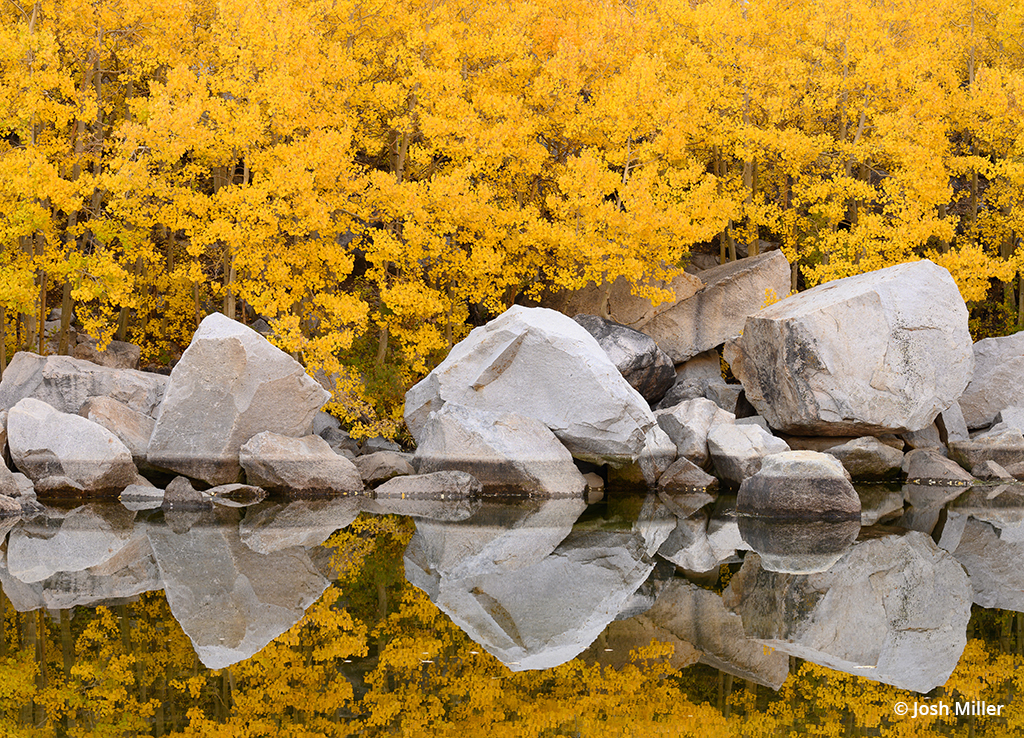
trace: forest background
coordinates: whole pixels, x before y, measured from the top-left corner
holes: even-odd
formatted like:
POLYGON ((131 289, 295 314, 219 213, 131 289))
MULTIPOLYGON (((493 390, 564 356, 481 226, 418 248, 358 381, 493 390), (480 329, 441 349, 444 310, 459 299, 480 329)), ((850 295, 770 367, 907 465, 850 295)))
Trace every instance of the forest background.
POLYGON ((473 327, 516 302, 625 276, 649 299, 670 297, 656 286, 700 251, 728 259, 757 252, 762 241, 779 242, 792 264, 795 289, 905 261, 927 257, 950 269, 971 309, 974 338, 1012 332, 1024 325, 1024 115, 1024 7, 994 0, 611 0, 581 4, 564 0, 46 0, 0 0, 0 372, 17 349, 67 353, 73 312, 84 331, 103 341, 116 337, 140 344, 145 364, 166 364, 178 356, 203 316, 217 309, 247 324, 264 317, 276 342, 334 389, 331 408, 357 435, 400 430, 402 394, 473 327), (53 307, 63 307, 60 327, 48 338, 42 325, 53 307))

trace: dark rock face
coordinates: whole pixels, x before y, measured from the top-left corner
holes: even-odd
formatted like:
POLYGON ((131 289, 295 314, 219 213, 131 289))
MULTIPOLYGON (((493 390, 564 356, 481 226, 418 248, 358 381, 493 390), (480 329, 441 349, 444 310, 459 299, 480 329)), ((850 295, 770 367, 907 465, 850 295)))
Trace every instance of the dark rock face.
POLYGON ((586 329, 598 342, 629 384, 641 394, 651 405, 655 405, 675 383, 676 376, 672 360, 649 336, 633 329, 593 315, 577 315, 573 319, 586 329))
POLYGON ((861 527, 861 520, 833 521, 816 520, 806 521, 773 520, 747 517, 739 517, 737 523, 742 540, 761 556, 761 566, 767 570, 784 573, 805 574, 826 571, 841 558, 857 538, 861 527))
POLYGON ((760 470, 742 482, 737 497, 737 511, 742 514, 775 519, 855 520, 859 523, 861 512, 860 499, 838 460, 828 455, 810 451, 789 451, 765 457, 760 470))

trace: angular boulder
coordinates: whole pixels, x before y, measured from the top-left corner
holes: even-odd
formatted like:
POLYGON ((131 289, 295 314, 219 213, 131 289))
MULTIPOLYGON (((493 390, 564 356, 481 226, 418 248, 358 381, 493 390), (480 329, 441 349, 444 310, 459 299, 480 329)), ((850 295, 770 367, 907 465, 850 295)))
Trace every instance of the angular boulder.
POLYGON ((892 432, 901 433, 926 427, 961 395, 972 375, 974 359, 967 323, 967 310, 957 286, 946 270, 928 261, 916 261, 827 283, 778 302, 747 319, 740 342, 743 360, 732 368, 744 385, 746 397, 774 429, 799 435, 875 435, 892 432))
POLYGON ((371 486, 375 486, 394 477, 415 474, 415 470, 409 460, 412 455, 389 451, 379 451, 372 453, 360 455, 353 462, 364 483, 371 486))
POLYGON ((431 412, 440 411, 447 402, 494 412, 512 412, 543 422, 575 457, 600 463, 634 461, 644 447, 647 432, 655 420, 644 398, 628 384, 594 337, 573 320, 552 310, 514 306, 490 323, 471 332, 469 336, 454 347, 443 362, 405 394, 405 422, 419 445, 431 412))
POLYGON ((573 291, 561 291, 542 300, 542 306, 556 310, 567 315, 587 314, 604 315, 607 309, 607 317, 614 322, 639 330, 656 315, 669 309, 677 302, 691 296, 703 287, 702 281, 692 274, 681 272, 669 280, 653 279, 646 285, 669 293, 669 299, 656 305, 649 299, 636 294, 629 280, 620 276, 611 284, 606 283, 599 285, 591 282, 581 289, 573 291))
POLYGON ((172 371, 147 454, 148 462, 155 467, 171 470, 213 485, 237 482, 242 472, 238 457, 239 448, 256 434, 266 431, 292 437, 311 435, 313 416, 330 397, 329 393, 308 375, 299 363, 251 329, 219 313, 213 313, 203 320, 188 347, 172 371))
POLYGON ((734 416, 720 408, 710 400, 702 397, 684 401, 673 407, 657 411, 656 415, 657 423, 675 444, 678 456, 686 458, 698 466, 704 466, 708 459, 708 434, 713 427, 723 423, 732 423, 734 416))
POLYGON ((871 481, 886 479, 900 474, 904 454, 873 437, 866 436, 830 448, 824 452, 837 458, 853 479, 871 481))
POLYGON ((422 427, 413 465, 421 474, 450 470, 468 472, 486 487, 514 493, 547 497, 581 497, 586 484, 569 453, 544 423, 533 418, 510 412, 490 412, 446 403, 438 411, 433 412, 422 427))
POLYGON ((738 485, 761 469, 762 460, 768 455, 782 453, 790 450, 785 441, 774 436, 757 424, 744 425, 725 422, 712 426, 707 437, 709 453, 719 477, 724 480, 738 485))
POLYGON ((740 572, 733 577, 723 595, 726 606, 741 616, 745 634, 776 650, 836 670, 922 693, 945 683, 956 666, 965 647, 972 595, 967 576, 958 562, 924 534, 912 532, 902 536, 890 536, 857 542, 829 571, 800 575, 765 571, 757 555, 748 555, 740 572))
POLYGON ((483 490, 482 484, 469 473, 458 471, 441 471, 427 474, 404 476, 391 479, 377 488, 374 493, 375 499, 429 499, 470 498, 479 496, 483 490))
POLYGON ((983 428, 991 424, 999 412, 1005 408, 1024 405, 1024 385, 1019 380, 1024 370, 1024 331, 1007 336, 982 339, 973 345, 973 354, 975 362, 973 376, 959 399, 959 403, 967 427, 973 429, 983 428))
POLYGON ((354 463, 345 457, 335 453, 323 439, 314 435, 296 438, 265 431, 247 440, 239 449, 238 458, 248 483, 270 490, 310 494, 357 494, 363 490, 363 482, 354 463))
POLYGON ((766 456, 757 472, 742 481, 737 496, 737 511, 742 514, 762 518, 789 520, 794 519, 823 520, 860 520, 861 510, 860 500, 841 463, 833 456, 811 451, 788 451, 766 456))
POLYGON ((74 358, 91 362, 106 367, 118 369, 139 369, 141 356, 141 350, 139 346, 127 342, 114 340, 110 341, 106 348, 101 350, 96 340, 79 334, 78 342, 72 353, 74 358))
POLYGON ((949 457, 966 468, 972 468, 985 461, 994 461, 1015 475, 1024 474, 1024 434, 1019 428, 1005 427, 1000 429, 995 429, 969 440, 953 441, 949 443, 949 457))
POLYGON ((676 374, 672 360, 650 337, 636 330, 593 315, 579 314, 573 319, 586 329, 598 342, 629 384, 635 389, 652 405, 658 403, 675 382, 676 374))
POLYGON ((85 492, 100 492, 122 489, 136 480, 138 474, 129 450, 115 435, 98 424, 79 416, 60 412, 45 402, 32 398, 24 398, 10 410, 8 420, 9 442, 12 459, 20 471, 37 483, 51 477, 66 477, 85 492))
POLYGON ((90 397, 103 396, 112 398, 143 414, 153 416, 162 399, 169 378, 163 375, 126 369, 113 369, 68 356, 42 356, 20 351, 13 357, 0 382, 0 409, 10 409, 21 399, 29 397, 44 401, 62 412, 76 414, 90 397))
POLYGON ((779 250, 729 263, 698 273, 704 287, 691 297, 678 302, 643 325, 642 330, 654 340, 677 364, 717 346, 742 332, 745 320, 764 306, 769 296, 774 293, 776 299, 787 295, 790 289, 791 275, 790 266, 785 256, 779 250))
POLYGON ((108 397, 91 397, 83 404, 78 414, 102 426, 115 435, 129 450, 137 466, 145 467, 148 446, 156 421, 151 417, 133 409, 123 403, 108 397))

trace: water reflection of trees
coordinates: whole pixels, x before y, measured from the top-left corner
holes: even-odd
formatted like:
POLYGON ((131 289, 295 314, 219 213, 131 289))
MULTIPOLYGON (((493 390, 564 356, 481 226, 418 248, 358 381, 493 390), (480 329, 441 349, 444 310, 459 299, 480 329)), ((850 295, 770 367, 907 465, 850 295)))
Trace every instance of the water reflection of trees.
POLYGON ((576 735, 748 735, 1024 735, 1024 707, 1013 700, 1024 686, 1024 615, 975 607, 967 649, 948 683, 925 697, 791 658, 791 675, 779 693, 700 665, 675 672, 667 662, 668 647, 655 644, 632 654, 631 663, 616 669, 578 658, 551 670, 513 673, 475 644, 401 575, 401 554, 413 531, 408 518, 363 516, 331 538, 331 568, 338 581, 308 610, 303 620, 252 658, 222 670, 208 670, 201 665, 187 636, 173 619, 162 593, 144 593, 137 601, 89 610, 17 613, 0 594, 4 628, 0 646, 0 733, 25 736, 184 735, 234 736, 457 735, 521 736, 576 735), (892 705, 898 702, 979 700, 1006 705, 1001 718, 895 718, 892 705))

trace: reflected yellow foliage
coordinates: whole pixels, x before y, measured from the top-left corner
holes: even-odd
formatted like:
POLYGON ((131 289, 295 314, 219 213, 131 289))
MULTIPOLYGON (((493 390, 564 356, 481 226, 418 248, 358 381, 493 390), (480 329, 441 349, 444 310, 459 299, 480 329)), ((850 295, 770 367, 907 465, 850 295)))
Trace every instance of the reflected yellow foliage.
POLYGON ((0 661, 0 734, 29 736, 146 735, 213 736, 483 735, 504 736, 743 736, 751 738, 784 735, 843 736, 1024 735, 1024 706, 1021 702, 1024 615, 976 609, 972 622, 974 634, 947 685, 925 696, 796 660, 790 677, 777 694, 700 665, 675 673, 665 661, 671 646, 655 643, 631 653, 629 663, 619 670, 578 659, 546 671, 513 672, 473 642, 402 576, 401 555, 412 531, 407 518, 363 516, 330 539, 332 565, 339 577, 299 623, 252 658, 216 672, 202 667, 160 593, 147 593, 133 603, 66 613, 15 613, 4 601, 0 661), (1006 706, 1001 717, 897 717, 894 704, 979 701, 1006 706))

